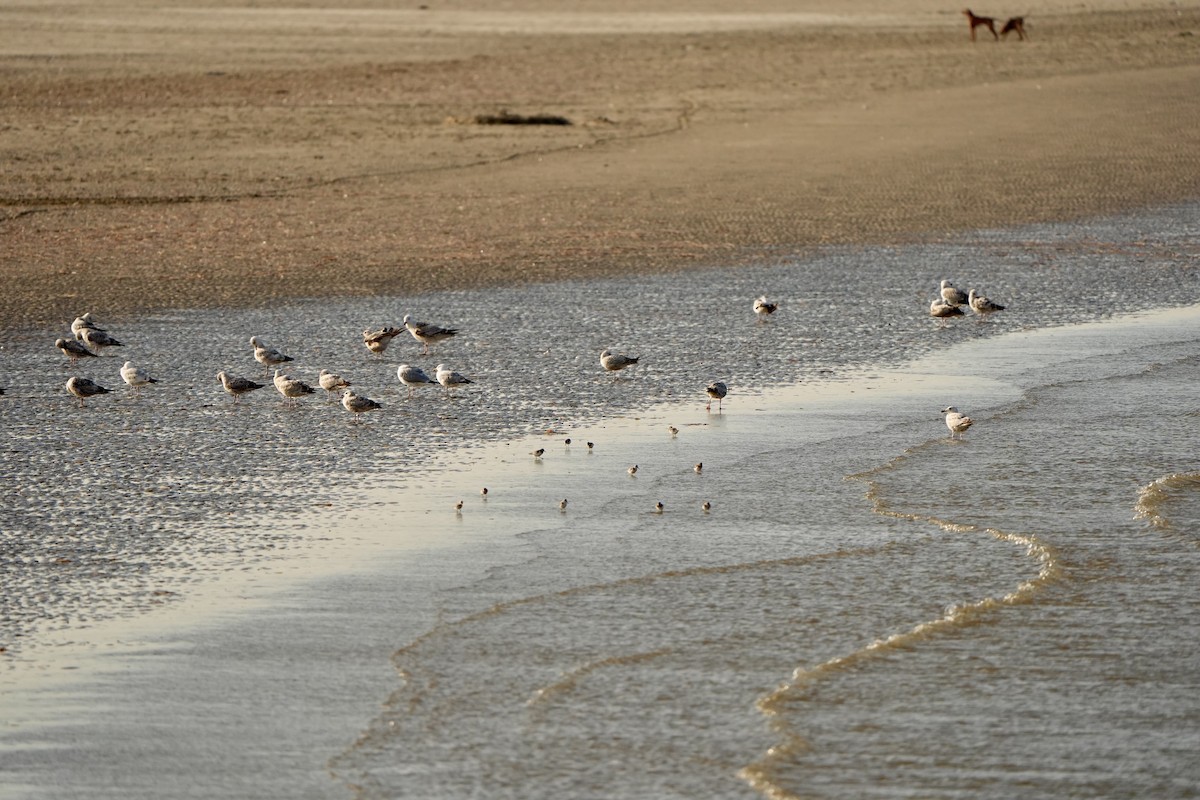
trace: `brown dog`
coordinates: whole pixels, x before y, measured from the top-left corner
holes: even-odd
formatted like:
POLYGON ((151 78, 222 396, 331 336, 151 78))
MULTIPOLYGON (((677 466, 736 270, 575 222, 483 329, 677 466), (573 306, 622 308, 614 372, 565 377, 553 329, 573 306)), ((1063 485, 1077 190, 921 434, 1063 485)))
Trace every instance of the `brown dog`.
POLYGON ((1024 41, 1026 37, 1024 26, 1024 21, 1023 17, 1012 17, 1005 22, 1000 33, 1001 37, 1006 38, 1007 34, 1011 32, 1015 32, 1019 35, 1019 40, 1024 41))
POLYGON ((980 26, 985 26, 993 35, 998 42, 999 38, 995 26, 995 19, 991 17, 981 16, 977 16, 969 9, 964 9, 962 13, 968 18, 970 29, 970 37, 971 41, 976 41, 976 28, 980 26))

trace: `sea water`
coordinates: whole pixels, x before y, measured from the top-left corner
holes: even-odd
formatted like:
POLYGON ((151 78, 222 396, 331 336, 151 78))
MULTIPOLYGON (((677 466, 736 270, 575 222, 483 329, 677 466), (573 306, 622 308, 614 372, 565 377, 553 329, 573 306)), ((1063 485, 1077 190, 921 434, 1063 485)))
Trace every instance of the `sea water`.
POLYGON ((25 797, 1189 797, 1200 791, 1197 634, 1198 209, 1189 205, 1089 223, 986 232, 926 246, 833 248, 764 258, 762 267, 412 297, 309 301, 246 311, 185 311, 105 320, 126 346, 68 368, 51 343, 63 330, 5 333, 0 565, 8 794, 25 797), (252 334, 292 353, 292 375, 333 368, 385 407, 357 421, 320 391, 292 407, 249 355, 252 334), (122 620, 157 619, 165 633, 143 634, 131 681, 95 680, 85 691, 29 682, 86 660, 122 620), (461 329, 427 356, 399 337, 382 357, 367 353, 362 328, 398 323, 404 313, 461 329), (986 320, 964 317, 944 327, 927 316, 939 279, 977 288, 1009 307, 986 320), (401 361, 468 374, 474 383, 455 393, 424 387, 412 396, 394 378, 401 361), (288 598, 237 610, 246 584, 297 568, 288 598), (214 374, 222 368, 262 380, 268 387, 233 405, 214 374), (61 389, 73 373, 115 390, 81 407, 61 389), (135 397, 116 369, 127 357, 161 380, 135 397), (597 356, 604 347, 641 357, 628 372, 603 373, 597 356), (940 408, 954 404, 976 421, 961 439, 941 423, 940 408), (330 630, 313 631, 334 597, 355 597, 330 630), (201 620, 194 597, 224 597, 219 624, 201 620), (750 303, 763 292, 782 308, 764 323, 750 303), (730 385, 718 409, 703 387, 713 379, 730 385))

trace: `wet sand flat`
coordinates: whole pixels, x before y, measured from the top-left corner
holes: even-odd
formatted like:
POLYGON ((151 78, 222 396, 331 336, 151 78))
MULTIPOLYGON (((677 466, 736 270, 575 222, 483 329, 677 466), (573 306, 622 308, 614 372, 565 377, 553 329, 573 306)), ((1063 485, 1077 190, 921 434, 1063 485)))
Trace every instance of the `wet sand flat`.
POLYGON ((30 3, 0 10, 4 169, 0 192, 0 328, 57 325, 90 308, 109 315, 156 307, 258 306, 280 298, 413 292, 742 263, 818 244, 926 240, 983 227, 1084 217, 1193 198, 1200 190, 1200 109, 1194 101, 1200 77, 1200 4, 1050 3, 1026 20, 1030 40, 970 41, 961 12, 934 2, 840 4, 758 2, 746 4, 618 3, 575 4, 462 2, 401 9, 367 2, 353 9, 263 4, 247 9, 211 1, 165 8, 143 3, 30 3), (563 116, 571 125, 481 125, 476 117, 503 113, 563 116))

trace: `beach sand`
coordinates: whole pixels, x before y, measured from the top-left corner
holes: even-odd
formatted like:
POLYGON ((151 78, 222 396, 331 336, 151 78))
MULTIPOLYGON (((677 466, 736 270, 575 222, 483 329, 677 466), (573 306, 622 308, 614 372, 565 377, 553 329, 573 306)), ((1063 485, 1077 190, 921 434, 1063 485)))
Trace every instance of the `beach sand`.
POLYGON ((929 0, 845 4, 826 2, 687 3, 676 0, 571 4, 477 0, 402 7, 365 1, 350 9, 291 3, 241 7, 212 0, 181 6, 103 0, 84 4, 37 2, 0 9, 3 187, 0 200, 0 328, 62 325, 86 309, 112 316, 152 308, 263 305, 284 297, 387 294, 745 263, 819 243, 924 241, 981 227, 1078 218, 1195 197, 1200 191, 1200 3, 1048 2, 1027 18, 1028 40, 970 40, 959 8, 929 0), (500 113, 564 116, 572 125, 482 125, 475 118, 500 113))

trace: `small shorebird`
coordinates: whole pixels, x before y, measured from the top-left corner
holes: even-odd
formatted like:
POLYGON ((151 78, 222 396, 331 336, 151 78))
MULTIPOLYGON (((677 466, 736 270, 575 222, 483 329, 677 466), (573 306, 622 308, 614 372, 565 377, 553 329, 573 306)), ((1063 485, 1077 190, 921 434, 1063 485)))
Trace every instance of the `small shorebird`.
POLYGON ((480 493, 482 499, 486 501, 489 493, 488 487, 482 487, 480 493))
POLYGON ((80 357, 97 357, 97 354, 88 349, 82 342, 75 339, 58 338, 55 342, 55 346, 66 356, 69 358, 72 364, 76 363, 80 357))
POLYGON ((86 399, 101 394, 109 393, 110 390, 97 384, 88 378, 76 377, 72 377, 66 383, 66 388, 69 393, 78 398, 80 407, 84 407, 86 399))
POLYGON ((457 514, 461 514, 464 503, 461 499, 455 504, 455 509, 457 514))
POLYGON ((655 505, 655 513, 662 514, 664 510, 664 505, 661 501, 657 501, 655 505))
POLYGON ((940 297, 948 304, 955 307, 967 304, 969 299, 967 294, 953 285, 950 280, 942 280, 940 284, 940 297))
POLYGON ((765 294, 754 300, 753 309, 759 321, 764 321, 778 309, 780 304, 769 302, 765 294))
POLYGON ((403 319, 403 324, 413 337, 424 346, 423 354, 428 354, 430 344, 457 335, 457 329, 442 327, 431 323, 419 322, 414 321, 411 315, 406 314, 403 319))
POLYGON ((250 344, 254 350, 254 356, 255 360, 267 367, 274 366, 295 360, 293 358, 284 354, 276 348, 264 344, 256 335, 250 338, 250 344))
POLYGON ((679 429, 673 425, 668 426, 668 430, 672 438, 674 438, 679 434, 679 429))
POLYGON ((293 401, 306 395, 315 393, 315 389, 302 381, 284 374, 282 370, 277 368, 274 375, 273 382, 279 393, 284 397, 285 401, 293 401))
POLYGON ((698 462, 694 465, 693 469, 696 474, 701 474, 703 469, 703 462, 698 462))
POLYGON ((627 473, 631 476, 635 476, 638 470, 638 465, 634 464, 627 469, 627 473))
POLYGON ((703 512, 707 514, 711 511, 711 503, 708 501, 703 502, 701 507, 703 512))
POLYGON ((638 363, 639 357, 630 357, 625 355, 612 353, 609 349, 604 349, 600 354, 600 363, 605 370, 615 373, 634 365, 638 363))
POLYGON ((559 503, 559 507, 560 511, 565 511, 568 504, 568 500, 564 498, 559 503))
POLYGON ((367 397, 358 395, 351 389, 348 389, 342 396, 341 402, 344 408, 349 411, 354 413, 354 420, 357 421, 361 413, 382 408, 381 404, 367 397))
POLYGON ((946 320, 953 317, 961 317, 966 315, 957 305, 949 303, 940 297, 933 300, 931 303, 929 312, 931 316, 938 319, 942 327, 946 327, 946 320))
POLYGON ((589 440, 586 444, 589 451, 593 450, 594 446, 594 442, 590 441, 589 440))
POLYGON ((982 318, 998 311, 1004 310, 1005 306, 994 302, 989 298, 981 294, 977 293, 975 289, 971 289, 968 296, 968 301, 972 310, 982 318))
POLYGON ((973 424, 973 420, 968 416, 961 414, 956 407, 950 406, 941 410, 945 417, 945 424, 950 431, 952 438, 957 438, 967 430, 973 424))
POLYGON ((546 453, 544 448, 539 448, 531 452, 531 454, 535 460, 540 460, 542 456, 546 453))
POLYGON ((719 411, 722 409, 723 398, 727 395, 728 388, 725 383, 718 381, 707 386, 706 391, 710 399, 706 409, 711 411, 711 399, 718 399, 719 411))
POLYGON ((121 377, 129 386, 133 388, 135 395, 139 394, 142 386, 158 382, 155 378, 151 377, 145 369, 135 366, 132 361, 126 361, 120 371, 121 377))
POLYGON ((412 397, 417 387, 423 385, 436 383, 436 381, 428 376, 420 367, 405 364, 401 364, 397 369, 397 374, 399 381, 409 389, 409 397, 412 397))
POLYGON ((319 386, 329 394, 339 393, 344 389, 350 389, 351 383, 343 378, 339 375, 331 372, 326 369, 322 369, 319 374, 318 379, 319 386))
POLYGON ((264 385, 242 377, 230 375, 224 371, 219 371, 216 377, 222 384, 224 390, 232 396, 235 403, 239 402, 241 396, 253 391, 264 387, 264 385))
POLYGON ((364 345, 373 353, 378 355, 383 353, 391 342, 393 338, 403 332, 404 328, 398 328, 390 326, 375 330, 367 329, 363 331, 363 335, 364 345))

